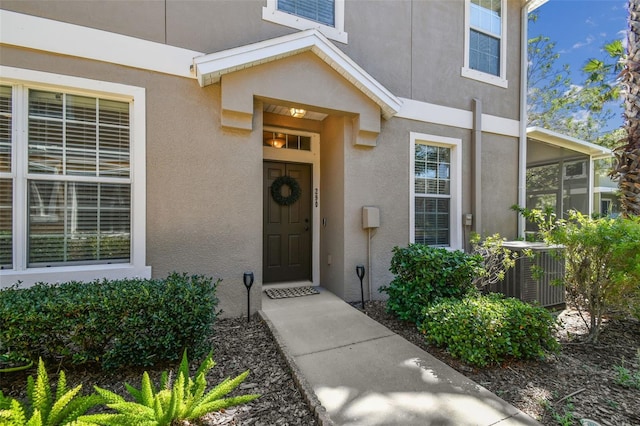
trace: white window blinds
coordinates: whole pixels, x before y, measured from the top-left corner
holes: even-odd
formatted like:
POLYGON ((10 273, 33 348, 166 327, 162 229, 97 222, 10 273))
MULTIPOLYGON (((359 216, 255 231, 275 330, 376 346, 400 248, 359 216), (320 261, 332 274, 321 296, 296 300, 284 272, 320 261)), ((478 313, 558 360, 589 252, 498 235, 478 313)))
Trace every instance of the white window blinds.
POLYGON ((12 88, 9 86, 0 86, 0 269, 7 269, 12 267, 12 252, 13 238, 12 234, 13 224, 13 189, 12 166, 12 88))
POLYGON ((125 262, 130 260, 131 231, 130 132, 129 103, 40 90, 29 90, 28 101, 28 230, 28 267, 68 264, 125 262))
POLYGON ((335 0, 277 0, 277 4, 278 10, 318 22, 328 26, 335 26, 335 0))

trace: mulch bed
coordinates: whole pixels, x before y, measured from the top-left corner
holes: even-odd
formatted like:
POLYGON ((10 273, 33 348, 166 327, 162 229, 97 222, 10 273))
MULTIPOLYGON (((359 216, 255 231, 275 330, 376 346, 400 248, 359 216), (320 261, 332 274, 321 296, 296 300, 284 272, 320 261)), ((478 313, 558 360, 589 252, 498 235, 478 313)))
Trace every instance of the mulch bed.
MULTIPOLYGON (((253 316, 251 322, 247 322, 246 318, 230 319, 217 319, 215 326, 216 334, 212 342, 216 365, 206 377, 210 386, 220 383, 225 377, 233 377, 250 368, 250 374, 232 395, 259 393, 261 397, 244 406, 232 407, 222 412, 211 414, 198 421, 184 424, 208 426, 219 425, 249 425, 260 426, 283 425, 297 425, 312 426, 318 424, 301 394, 295 385, 288 367, 279 352, 267 327, 257 316, 253 316)), ((94 384, 118 393, 128 399, 128 394, 125 389, 124 382, 139 387, 143 370, 137 369, 123 370, 112 373, 82 369, 65 370, 69 387, 83 384, 83 392, 89 392, 94 384)), ((0 389, 3 393, 19 398, 25 398, 26 376, 35 373, 33 368, 27 374, 19 373, 0 376, 0 389)), ((51 384, 57 383, 56 367, 47 366, 51 384)), ((152 380, 156 384, 162 369, 148 370, 152 380)))
POLYGON ((523 362, 514 360, 503 365, 484 369, 474 369, 452 357, 444 350, 426 343, 414 324, 399 320, 385 311, 386 303, 373 301, 366 304, 366 314, 414 344, 420 347, 539 421, 544 425, 578 424, 579 419, 588 418, 596 421, 602 425, 615 426, 640 425, 640 390, 616 385, 616 373, 614 366, 624 364, 630 371, 640 371, 637 355, 640 350, 640 323, 635 320, 624 320, 608 321, 597 344, 580 343, 587 332, 586 327, 576 311, 566 310, 559 314, 562 325, 557 331, 557 337, 562 346, 561 352, 544 360, 523 362))
MULTIPOLYGON (((579 343, 586 330, 576 312, 567 311, 560 315, 563 325, 558 331, 558 338, 562 345, 562 352, 545 360, 525 362, 512 361, 500 366, 480 370, 472 368, 450 357, 446 351, 427 344, 414 325, 398 320, 386 313, 384 302, 368 302, 365 310, 369 316, 438 358, 546 425, 559 425, 563 417, 570 424, 577 424, 580 418, 589 418, 607 426, 640 425, 640 390, 623 387, 616 383, 615 365, 625 364, 632 372, 640 369, 636 355, 640 347, 640 323, 629 320, 608 322, 598 344, 579 343)), ((245 319, 219 319, 215 325, 216 335, 212 343, 216 365, 208 376, 208 383, 213 386, 228 376, 233 377, 247 369, 252 371, 236 393, 258 393, 263 396, 251 403, 206 416, 192 425, 301 425, 310 426, 318 424, 293 381, 288 367, 279 353, 267 326, 255 315, 250 323, 245 319)), ((72 386, 82 382, 85 393, 96 384, 124 395, 124 381, 138 387, 143 370, 126 370, 108 374, 98 371, 75 369, 66 371, 68 383, 72 386)), ((24 397, 26 374, 0 375, 0 388, 4 393, 20 398, 24 397)), ((55 366, 48 366, 51 382, 57 381, 55 366)), ((158 379, 161 369, 149 371, 153 381, 158 379)))

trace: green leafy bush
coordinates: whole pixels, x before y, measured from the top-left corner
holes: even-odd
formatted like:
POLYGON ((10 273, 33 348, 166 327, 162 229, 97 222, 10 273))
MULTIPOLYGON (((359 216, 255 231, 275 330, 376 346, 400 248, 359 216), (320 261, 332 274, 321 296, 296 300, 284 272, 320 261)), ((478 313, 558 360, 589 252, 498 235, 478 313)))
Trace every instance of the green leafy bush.
POLYGON ((566 287, 567 302, 578 310, 589 330, 587 340, 597 342, 602 326, 602 320, 605 315, 616 311, 640 318, 640 248, 640 217, 594 219, 572 210, 567 220, 557 218, 548 212, 544 213, 537 210, 517 209, 524 217, 540 225, 540 234, 545 242, 562 246, 562 250, 558 250, 558 255, 565 259, 566 273, 562 283, 566 287), (589 314, 587 318, 583 315, 584 311, 589 314))
POLYGON ((124 366, 149 366, 161 362, 177 361, 181 352, 186 348, 197 357, 202 356, 208 351, 207 340, 213 333, 212 327, 217 315, 216 283, 207 277, 173 273, 165 279, 152 280, 142 279, 107 280, 88 283, 72 282, 54 285, 40 284, 24 289, 14 287, 0 291, 0 321, 3 325, 0 335, 0 347, 10 347, 13 352, 31 359, 41 358, 78 364, 97 363, 108 369, 124 366))
POLYGON ((475 255, 468 255, 461 251, 452 251, 442 248, 435 248, 420 244, 410 244, 407 248, 394 247, 390 270, 396 276, 389 286, 383 286, 380 290, 388 294, 387 309, 396 314, 400 319, 416 322, 420 320, 422 309, 426 306, 442 298, 460 298, 475 290, 472 281, 474 274, 482 262, 482 257, 475 255))
POLYGON ((141 388, 137 389, 125 383, 125 387, 136 402, 129 402, 119 395, 110 391, 95 386, 96 391, 107 401, 107 406, 119 413, 94 414, 81 417, 79 421, 94 423, 102 425, 137 425, 144 424, 161 426, 175 424, 179 421, 197 419, 208 413, 232 406, 247 403, 259 397, 255 394, 244 395, 227 398, 223 398, 240 384, 249 373, 249 369, 233 379, 227 378, 217 386, 205 394, 206 384, 206 373, 216 365, 210 353, 196 372, 195 380, 189 376, 189 365, 185 350, 177 375, 177 379, 172 383, 169 375, 165 370, 162 374, 159 386, 156 390, 151 382, 147 371, 143 375, 141 388))
POLYGON ((43 361, 39 359, 38 372, 35 382, 32 376, 28 376, 27 387, 28 404, 23 404, 15 399, 4 396, 0 391, 0 424, 8 426, 39 425, 46 426, 67 425, 76 421, 91 408, 102 403, 103 399, 98 395, 78 396, 82 385, 78 385, 72 389, 67 388, 66 379, 64 371, 60 372, 55 394, 53 393, 43 361))
POLYGON ((454 356, 469 364, 482 367, 492 363, 499 363, 508 357, 525 359, 543 356, 547 351, 554 352, 559 349, 559 345, 552 335, 556 322, 552 315, 542 308, 533 306, 513 298, 506 298, 498 294, 491 294, 486 296, 468 297, 461 300, 451 299, 443 300, 424 309, 422 321, 419 328, 429 342, 445 347, 454 356))

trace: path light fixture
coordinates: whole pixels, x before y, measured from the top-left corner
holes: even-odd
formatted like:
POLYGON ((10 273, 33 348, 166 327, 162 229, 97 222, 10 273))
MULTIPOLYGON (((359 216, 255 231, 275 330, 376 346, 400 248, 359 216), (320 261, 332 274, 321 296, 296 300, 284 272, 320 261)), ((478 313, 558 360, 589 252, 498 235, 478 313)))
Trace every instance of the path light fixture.
POLYGON ((365 307, 364 303, 363 286, 363 279, 365 275, 365 269, 364 265, 357 265, 356 268, 356 273, 360 281, 361 293, 361 298, 362 308, 364 311, 365 307))
POLYGON ((253 272, 245 272, 243 275, 243 281, 245 286, 247 290, 247 321, 250 322, 250 290, 254 282, 254 276, 253 272))

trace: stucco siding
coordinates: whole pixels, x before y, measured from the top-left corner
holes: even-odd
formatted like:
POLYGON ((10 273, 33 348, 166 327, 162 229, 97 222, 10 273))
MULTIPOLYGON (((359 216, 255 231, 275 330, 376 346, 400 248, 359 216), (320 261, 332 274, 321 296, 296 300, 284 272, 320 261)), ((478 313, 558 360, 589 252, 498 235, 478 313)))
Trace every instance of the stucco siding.
POLYGON ((161 43, 168 42, 165 38, 165 6, 163 1, 151 0, 117 1, 91 0, 76 1, 58 0, 2 0, 0 8, 26 14, 74 24, 130 36, 161 43))
MULTIPOLYGON (((121 84, 144 89, 146 106, 146 260, 156 278, 174 271, 204 274, 223 279, 218 292, 225 315, 238 316, 246 312, 246 291, 242 283, 242 272, 251 271, 257 276, 252 293, 252 310, 259 309, 262 286, 263 190, 262 179, 264 155, 262 132, 264 125, 319 134, 320 145, 314 185, 319 188, 319 211, 313 210, 320 246, 312 248, 316 282, 348 301, 360 300, 360 286, 354 270, 359 263, 367 267, 366 287, 370 276, 373 299, 384 298, 378 288, 393 280, 389 268, 393 247, 409 244, 412 221, 410 179, 412 133, 453 141, 460 151, 460 198, 456 200, 463 214, 473 212, 474 171, 472 165, 473 146, 470 113, 473 98, 480 99, 494 130, 514 123, 495 116, 518 120, 518 7, 509 8, 509 87, 505 89, 459 76, 464 54, 464 0, 436 0, 427 2, 411 1, 347 2, 345 24, 350 44, 334 43, 395 95, 431 103, 428 108, 416 101, 406 118, 381 119, 381 108, 361 87, 363 81, 350 82, 312 50, 224 74, 220 82, 201 88, 193 75, 178 76, 110 63, 0 45, 1 65, 121 84), (328 116, 320 122, 262 112, 264 104, 283 107, 297 106, 328 116), (363 205, 380 208, 380 227, 371 232, 370 266, 367 253, 368 235, 361 222, 363 205), (375 22, 382 16, 388 21, 384 26, 375 22)), ((215 52, 297 31, 264 21, 261 14, 264 1, 166 2, 141 2, 131 9, 134 17, 148 13, 150 21, 142 19, 137 30, 124 16, 127 2, 105 11, 105 1, 85 2, 77 12, 66 2, 3 2, 2 7, 77 23, 204 52, 215 52)), ((508 128, 509 137, 486 132, 482 133, 482 234, 498 232, 509 239, 516 236, 517 216, 508 208, 518 200, 518 140, 508 128)), ((457 210, 453 227, 463 227, 457 210)), ((466 228, 461 234, 467 242, 469 236, 466 228)))
POLYGON ((482 236, 488 236, 498 232, 503 237, 512 240, 517 237, 517 213, 511 210, 511 206, 518 203, 518 139, 490 134, 483 134, 482 167, 482 236))
MULTIPOLYGON (((345 5, 345 29, 350 36, 347 44, 336 42, 336 46, 348 55, 371 75, 397 96, 466 110, 470 109, 470 99, 475 97, 483 100, 485 113, 517 120, 519 115, 520 43, 520 1, 508 0, 507 17, 507 89, 460 76, 465 54, 464 0, 398 1, 346 1, 345 5)), ((172 1, 125 1, 119 2, 94 0, 82 2, 52 1, 3 1, 1 8, 118 33, 205 53, 212 53, 293 33, 298 30, 263 20, 261 15, 265 0, 172 1)))
MULTIPOLYGON (((146 139, 147 203, 146 231, 147 264, 152 266, 153 277, 162 277, 173 271, 210 275, 223 280, 219 288, 219 296, 226 315, 237 316, 246 311, 246 291, 242 283, 243 271, 254 271, 257 281, 252 290, 254 309, 258 306, 261 287, 262 249, 262 132, 226 132, 221 129, 219 120, 220 94, 219 85, 203 89, 193 80, 169 76, 84 60, 2 47, 0 53, 3 65, 145 87, 147 96, 146 139)), ((262 127, 261 110, 255 116, 257 129, 262 127)))
POLYGON ((321 165, 321 176, 320 202, 322 223, 320 233, 321 242, 319 259, 321 270, 321 280, 324 286, 342 298, 344 294, 345 243, 345 227, 344 223, 345 219, 344 201, 345 197, 345 160, 344 153, 346 141, 345 126, 345 117, 334 116, 324 119, 320 145, 321 165))
POLYGON ((371 287, 374 300, 380 298, 379 287, 391 281, 389 271, 391 252, 394 246, 408 244, 409 216, 408 172, 409 164, 409 133, 402 120, 393 119, 384 123, 384 127, 375 148, 348 146, 345 151, 346 175, 345 214, 345 300, 360 301, 360 284, 355 271, 356 265, 361 264, 367 268, 364 284, 365 299, 368 297, 368 281, 370 276, 372 283, 371 287), (367 256, 367 247, 368 231, 362 228, 362 206, 372 206, 380 208, 380 227, 371 230, 371 264, 369 268, 367 256))

